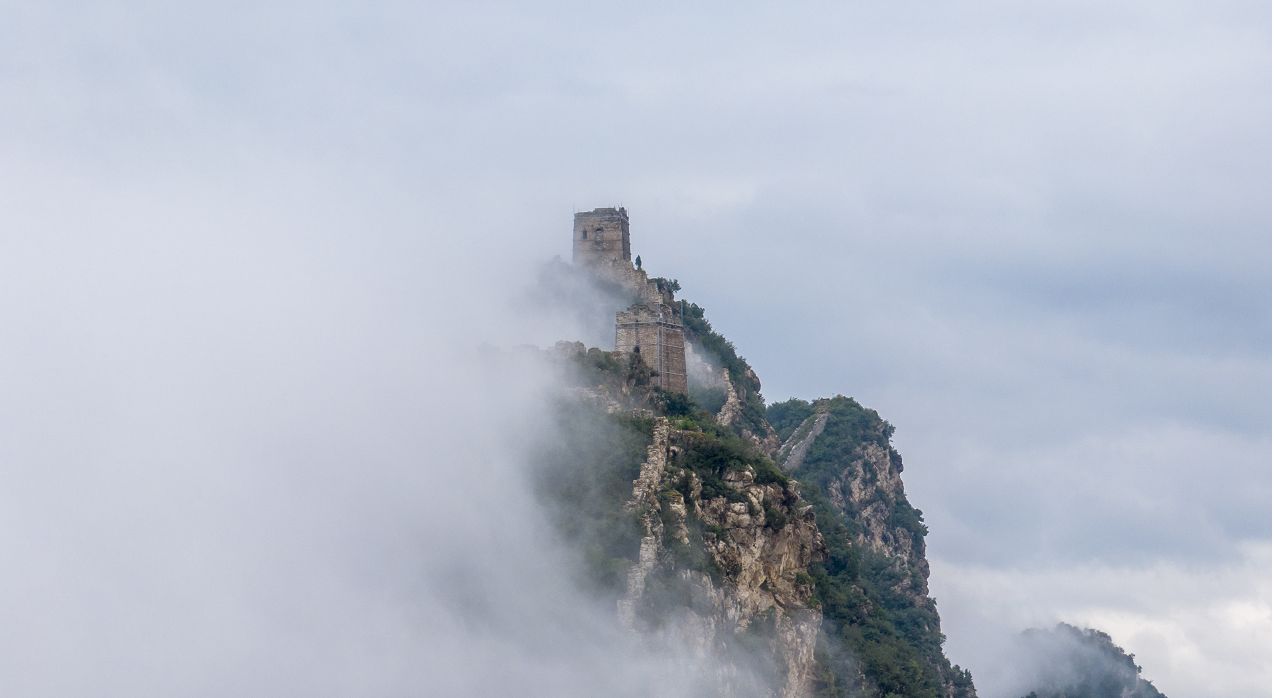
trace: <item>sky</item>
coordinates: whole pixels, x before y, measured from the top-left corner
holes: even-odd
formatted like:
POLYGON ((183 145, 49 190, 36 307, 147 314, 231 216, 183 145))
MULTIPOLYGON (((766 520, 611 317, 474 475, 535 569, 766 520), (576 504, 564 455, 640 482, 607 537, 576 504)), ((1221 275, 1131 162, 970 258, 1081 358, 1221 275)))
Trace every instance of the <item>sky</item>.
MULTIPOLYGON (((414 684, 409 651, 371 652, 398 635, 406 649, 428 643, 398 621, 416 572, 383 570, 386 588, 367 594, 367 560, 401 559, 443 515, 418 519, 423 503, 446 502, 446 516, 469 516, 456 498, 517 478, 515 447, 473 447, 485 427, 520 433, 543 375, 492 384, 464 360, 478 346, 548 345, 574 331, 519 310, 538 263, 568 253, 572 211, 623 203, 632 217, 633 249, 652 273, 674 278, 759 372, 767 399, 849 394, 894 423, 909 496, 928 521, 932 582, 952 660, 972 669, 982 695, 997 698, 1013 684, 995 660, 1017 630, 1064 621, 1108 631, 1168 696, 1267 696, 1270 683, 1270 5, 1256 1, 1053 2, 1029 3, 582 3, 0 3, 0 412, 12 431, 4 441, 6 575, 22 590, 3 607, 42 642, 11 629, 0 642, 26 648, 25 692, 55 695, 100 682, 121 657, 82 651, 102 643, 138 662, 155 652, 152 692, 214 676, 249 684, 259 671, 250 643, 217 668, 156 639, 248 637, 268 648, 299 636, 324 638, 282 662, 367 655, 394 663, 395 689, 414 684), (447 479, 445 463, 506 465, 447 479), (55 671, 60 657, 96 658, 83 672, 55 671), (152 617, 147 599, 187 620, 174 626, 152 617), (135 645, 103 642, 127 618, 135 645), (331 586, 296 594, 318 567, 331 586), (307 613, 342 600, 363 613, 307 613)), ((374 662, 349 665, 344 686, 387 673, 374 662)), ((514 511, 526 504, 511 486, 491 495, 514 511)), ((422 607, 446 615, 449 591, 422 607)), ((149 692, 117 675, 118 693, 149 692)))

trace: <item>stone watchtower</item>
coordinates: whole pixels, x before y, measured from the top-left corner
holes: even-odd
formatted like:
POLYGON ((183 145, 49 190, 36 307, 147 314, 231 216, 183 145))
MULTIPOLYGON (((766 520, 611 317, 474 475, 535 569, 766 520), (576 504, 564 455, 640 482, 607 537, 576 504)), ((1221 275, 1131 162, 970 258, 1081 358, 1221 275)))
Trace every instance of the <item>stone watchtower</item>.
POLYGON ((636 304, 623 311, 618 312, 616 318, 616 352, 626 356, 635 352, 653 372, 652 382, 659 387, 672 392, 687 393, 687 381, 683 328, 679 318, 668 305, 636 304))
POLYGON ((631 265, 631 255, 628 216, 625 207, 617 208, 599 208, 592 211, 575 213, 574 218, 574 226, 573 261, 576 265, 588 267, 601 267, 621 262, 631 265))
POLYGON ((576 265, 592 270, 597 275, 626 289, 634 301, 629 307, 616 315, 616 352, 625 356, 636 354, 653 373, 652 383, 668 391, 684 393, 688 390, 683 327, 671 290, 649 279, 646 271, 632 267, 628 216, 624 207, 614 208, 600 208, 574 214, 573 260, 576 265))

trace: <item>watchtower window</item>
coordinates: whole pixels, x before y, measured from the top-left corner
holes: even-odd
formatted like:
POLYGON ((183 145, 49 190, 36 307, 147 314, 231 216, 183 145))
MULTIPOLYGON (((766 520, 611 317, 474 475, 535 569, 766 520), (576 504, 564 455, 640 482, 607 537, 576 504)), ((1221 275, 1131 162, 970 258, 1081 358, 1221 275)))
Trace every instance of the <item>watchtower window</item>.
POLYGON ((585 230, 581 232, 581 239, 587 240, 588 238, 588 232, 585 230))

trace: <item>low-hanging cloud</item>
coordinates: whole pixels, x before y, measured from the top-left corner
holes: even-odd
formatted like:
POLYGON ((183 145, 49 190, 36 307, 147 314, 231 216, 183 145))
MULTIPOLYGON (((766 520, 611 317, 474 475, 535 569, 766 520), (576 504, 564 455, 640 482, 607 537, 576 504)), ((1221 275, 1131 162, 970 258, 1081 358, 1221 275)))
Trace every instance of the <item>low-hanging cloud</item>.
POLYGON ((515 373, 473 395, 471 347, 570 340, 570 314, 527 312, 527 297, 501 298, 530 264, 562 253, 571 209, 625 202, 633 216, 634 248, 653 272, 678 279, 755 366, 771 399, 845 392, 878 410, 896 426, 911 500, 926 513, 937 595, 952 658, 981 677, 995 670, 982 620, 1022 617, 1020 626, 1069 620, 1110 630, 1168 695, 1189 694, 1196 675, 1233 675, 1229 696, 1268 694, 1268 564, 1247 564, 1269 548, 1269 5, 1253 2, 1141 1, 932 6, 817 3, 650 6, 638 13, 579 3, 508 3, 191 5, 0 3, 0 364, 0 437, 9 659, 0 676, 80 685, 152 662, 130 677, 237 676, 320 657, 387 657, 379 680, 408 679, 420 666, 380 649, 413 637, 393 594, 377 595, 344 636, 299 630, 348 624, 306 598, 338 598, 356 569, 392 588, 415 587, 416 557, 379 555, 376 545, 415 551, 421 538, 402 539, 425 494, 441 516, 418 528, 445 551, 450 527, 474 514, 464 492, 489 502, 514 464, 489 440, 420 426, 502 418, 484 400, 536 394, 539 372, 515 373), (1147 610, 1118 588, 1166 568, 1184 579, 1147 610), (968 592, 984 574, 1036 584, 1032 598, 968 592), (489 463, 449 480, 416 463, 423 448, 433 463, 489 463), (291 648, 329 647, 286 652, 243 631, 255 624, 284 629, 291 648), (1179 657, 1193 628, 1228 629, 1179 657), (1109 602, 1072 605, 1068 592, 1086 586, 1109 602), (193 639, 184 653, 149 631, 193 639), (1218 575, 1243 581, 1218 592, 1206 583, 1218 575))
MULTIPOLYGON (((0 600, 0 692, 17 695, 486 695, 518 692, 539 695, 606 695, 699 694, 716 679, 713 657, 647 643, 618 627, 614 608, 580 591, 572 555, 559 545, 530 484, 527 459, 532 444, 555 439, 544 409, 560 377, 541 352, 509 347, 549 335, 572 340, 590 330, 516 300, 535 285, 535 262, 470 246, 439 247, 440 234, 413 220, 379 220, 377 229, 349 227, 345 216, 368 201, 284 211, 254 207, 218 191, 175 203, 152 191, 153 182, 124 183, 107 193, 79 188, 68 177, 28 181, 26 206, 8 211, 31 234, 3 239, 0 347, 4 438, 0 440, 0 546, 7 592, 0 600), (54 199, 76 201, 74 208, 53 207, 54 199)), ((292 180, 291 189, 325 194, 324 184, 292 180)))

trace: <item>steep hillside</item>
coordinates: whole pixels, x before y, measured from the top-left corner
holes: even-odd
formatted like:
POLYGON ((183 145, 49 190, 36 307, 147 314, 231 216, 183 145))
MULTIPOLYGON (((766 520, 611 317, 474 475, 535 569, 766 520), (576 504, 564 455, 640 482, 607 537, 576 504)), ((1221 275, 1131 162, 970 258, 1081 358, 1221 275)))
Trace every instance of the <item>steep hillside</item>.
POLYGON ((560 344, 555 354, 569 367, 558 417, 565 438, 541 454, 541 490, 563 535, 580 557, 589 588, 615 604, 617 620, 654 644, 676 639, 720 666, 713 691, 722 695, 975 697, 971 676, 946 660, 936 607, 928 595, 921 514, 907 502, 900 477, 903 462, 888 440, 893 429, 873 412, 844 397, 808 402, 796 400, 765 407, 758 377, 729 341, 713 330, 700 306, 682 302, 689 349, 714 369, 686 395, 665 392, 649 384, 650 371, 637 359, 575 344, 560 344))
POLYGON ((893 428, 873 411, 841 396, 810 402, 792 400, 770 406, 769 414, 784 443, 779 452, 781 468, 801 481, 805 495, 812 504, 829 552, 826 559, 814 565, 812 572, 825 617, 825 640, 818 649, 822 671, 816 685, 818 695, 858 695, 856 686, 843 679, 856 665, 872 687, 862 695, 933 696, 975 696, 970 674, 952 666, 942 653, 943 636, 935 603, 928 595, 928 567, 924 553, 925 528, 919 511, 907 502, 901 478, 902 459, 889 443, 893 428))
MULTIPOLYGON (((732 342, 715 331, 706 317, 704 309, 696 304, 681 300, 680 304, 687 343, 722 367, 719 386, 723 396, 720 408, 716 410, 718 423, 731 428, 769 455, 773 455, 779 446, 778 436, 765 417, 765 403, 761 393, 761 383, 755 372, 737 352, 732 342)), ((674 280, 672 284, 680 288, 674 280)))
POLYGON ((643 364, 579 345, 562 345, 557 352, 567 360, 572 388, 558 405, 558 424, 565 437, 538 453, 540 489, 563 536, 579 554, 589 589, 614 603, 619 623, 656 643, 676 641, 718 666, 714 691, 722 695, 808 696, 815 669, 814 654, 821 621, 809 568, 825 551, 810 508, 800 499, 797 482, 781 473, 769 457, 683 396, 650 387, 643 364))

